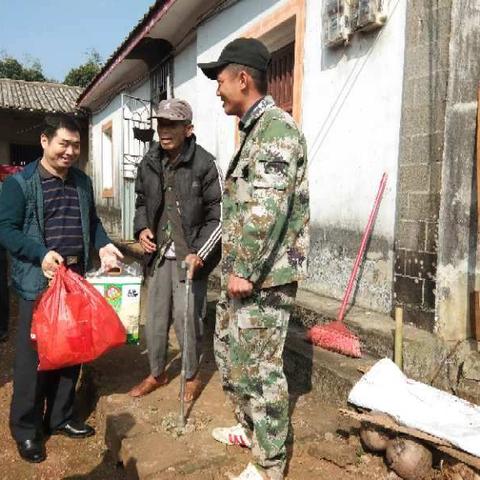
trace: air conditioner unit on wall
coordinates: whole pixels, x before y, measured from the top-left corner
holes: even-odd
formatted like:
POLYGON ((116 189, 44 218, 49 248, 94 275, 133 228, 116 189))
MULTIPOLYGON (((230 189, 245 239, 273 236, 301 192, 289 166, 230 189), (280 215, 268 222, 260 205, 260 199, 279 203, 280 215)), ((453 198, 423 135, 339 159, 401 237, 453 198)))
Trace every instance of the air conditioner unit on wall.
POLYGON ((382 27, 385 23, 387 18, 383 8, 383 0, 355 0, 356 6, 356 30, 361 31, 367 31, 376 29, 382 27))
POLYGON ((323 22, 323 26, 325 45, 329 47, 333 47, 342 44, 348 43, 353 32, 352 25, 352 15, 351 0, 325 0, 324 7, 323 22))

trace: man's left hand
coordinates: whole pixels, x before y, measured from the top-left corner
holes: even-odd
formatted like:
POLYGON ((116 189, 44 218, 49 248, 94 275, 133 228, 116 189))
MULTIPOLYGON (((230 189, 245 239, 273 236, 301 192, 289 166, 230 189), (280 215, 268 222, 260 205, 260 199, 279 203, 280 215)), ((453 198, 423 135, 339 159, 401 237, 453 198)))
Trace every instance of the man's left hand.
POLYGON ((111 243, 110 243, 105 246, 99 249, 99 255, 101 262, 101 267, 103 271, 108 271, 119 266, 119 261, 124 258, 123 254, 111 243))
POLYGON ((252 294, 253 288, 253 283, 243 278, 235 276, 232 273, 229 277, 227 288, 227 292, 230 298, 244 298, 248 297, 252 294))
POLYGON ((187 275, 190 280, 195 276, 196 271, 203 267, 204 264, 202 259, 197 255, 192 253, 193 254, 188 254, 185 258, 185 262, 188 266, 188 268, 187 275))

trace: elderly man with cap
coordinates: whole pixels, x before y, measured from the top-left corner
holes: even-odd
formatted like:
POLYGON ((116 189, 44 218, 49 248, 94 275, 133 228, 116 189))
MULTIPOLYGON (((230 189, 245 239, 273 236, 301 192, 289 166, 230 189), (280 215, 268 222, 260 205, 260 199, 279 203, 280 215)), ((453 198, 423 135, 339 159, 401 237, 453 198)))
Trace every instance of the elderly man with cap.
POLYGON ((231 161, 226 174, 223 202, 222 263, 222 293, 218 304, 214 344, 216 359, 222 377, 224 390, 229 394, 235 406, 239 424, 233 427, 213 429, 212 435, 220 442, 252 448, 255 460, 236 478, 240 480, 269 479, 282 479, 286 461, 286 442, 289 425, 289 402, 287 382, 283 370, 282 354, 290 316, 297 289, 297 284, 306 274, 309 239, 309 199, 307 177, 307 157, 305 140, 291 116, 276 106, 273 99, 267 95, 267 70, 271 57, 266 47, 258 40, 240 37, 227 45, 216 62, 198 64, 206 76, 218 82, 217 95, 222 100, 225 113, 239 117, 240 142, 238 150, 231 161))
POLYGON ((183 352, 183 317, 186 298, 184 262, 189 266, 188 274, 192 281, 189 303, 190 309, 186 350, 187 363, 185 401, 192 401, 199 393, 201 385, 197 374, 201 358, 201 349, 208 275, 220 259, 222 180, 214 157, 197 144, 193 131, 191 106, 185 101, 178 98, 160 101, 152 117, 156 117, 159 142, 153 144, 139 165, 135 188, 137 193, 134 231, 144 251, 148 276, 147 318, 145 332, 151 374, 129 392, 132 397, 141 397, 168 383, 169 379, 165 370, 167 356, 169 327, 172 322, 183 352))

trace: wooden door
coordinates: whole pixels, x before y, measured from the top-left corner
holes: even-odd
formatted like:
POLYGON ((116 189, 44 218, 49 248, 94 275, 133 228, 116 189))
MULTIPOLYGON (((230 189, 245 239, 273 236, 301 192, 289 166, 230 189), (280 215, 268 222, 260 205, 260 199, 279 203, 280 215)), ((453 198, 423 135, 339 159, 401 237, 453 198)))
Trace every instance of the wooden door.
POLYGON ((279 107, 291 114, 293 109, 294 67, 294 43, 290 43, 284 47, 272 53, 272 58, 268 73, 268 93, 272 96, 279 107))

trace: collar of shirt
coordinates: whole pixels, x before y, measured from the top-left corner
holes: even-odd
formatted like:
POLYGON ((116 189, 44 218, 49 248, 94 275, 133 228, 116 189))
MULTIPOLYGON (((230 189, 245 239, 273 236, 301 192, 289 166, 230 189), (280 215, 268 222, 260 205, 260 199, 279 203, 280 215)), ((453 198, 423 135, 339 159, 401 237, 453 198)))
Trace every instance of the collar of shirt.
POLYGON ((170 159, 166 153, 167 152, 163 152, 163 156, 161 160, 164 169, 175 169, 182 161, 185 153, 188 147, 187 142, 185 142, 180 153, 175 159, 173 162, 170 159))
POLYGON ((247 111, 242 117, 240 121, 239 122, 239 129, 243 131, 245 127, 249 122, 255 109, 258 105, 265 97, 262 97, 256 101, 247 111))
POLYGON ((38 164, 38 168, 39 174, 41 179, 44 180, 52 178, 56 178, 66 183, 71 183, 72 179, 72 177, 69 169, 65 180, 63 180, 60 176, 53 174, 46 169, 41 163, 38 164))

